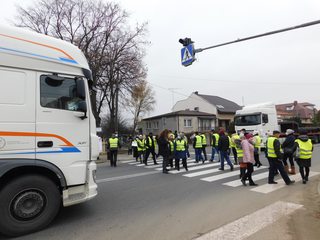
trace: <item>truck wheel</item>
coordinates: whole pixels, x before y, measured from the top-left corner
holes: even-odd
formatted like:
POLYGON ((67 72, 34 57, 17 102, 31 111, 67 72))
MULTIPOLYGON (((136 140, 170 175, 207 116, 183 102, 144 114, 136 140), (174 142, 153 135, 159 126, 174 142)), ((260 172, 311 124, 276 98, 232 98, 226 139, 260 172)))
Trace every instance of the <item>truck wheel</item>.
POLYGON ((9 182, 0 192, 0 232, 8 236, 18 236, 40 230, 49 224, 57 214, 60 208, 61 202, 61 194, 56 185, 48 178, 38 175, 24 175, 9 182))

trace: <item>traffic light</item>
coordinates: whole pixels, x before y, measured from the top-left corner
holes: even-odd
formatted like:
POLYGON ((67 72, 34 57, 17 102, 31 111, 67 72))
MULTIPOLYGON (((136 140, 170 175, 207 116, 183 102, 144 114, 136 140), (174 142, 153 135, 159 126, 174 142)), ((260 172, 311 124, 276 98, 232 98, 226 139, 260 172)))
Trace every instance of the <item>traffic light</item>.
POLYGON ((183 46, 187 46, 193 43, 195 43, 190 39, 192 38, 186 38, 182 39, 179 39, 179 44, 180 42, 183 46))

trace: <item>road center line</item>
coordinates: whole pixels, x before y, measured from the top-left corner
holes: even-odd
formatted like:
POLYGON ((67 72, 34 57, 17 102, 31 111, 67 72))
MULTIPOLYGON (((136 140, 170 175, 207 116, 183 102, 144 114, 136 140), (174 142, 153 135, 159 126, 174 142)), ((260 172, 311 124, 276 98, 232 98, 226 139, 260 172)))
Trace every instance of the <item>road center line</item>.
POLYGON ((260 230, 277 221, 282 217, 290 214, 299 208, 303 207, 303 205, 286 202, 279 201, 274 203, 241 218, 233 222, 227 224, 221 227, 203 235, 195 240, 214 240, 218 239, 229 240, 241 240, 247 238, 260 230))
POLYGON ((102 179, 99 179, 95 182, 100 183, 102 183, 107 182, 119 180, 132 178, 137 177, 148 175, 154 174, 158 174, 160 172, 156 171, 158 172, 151 171, 153 172, 147 172, 134 174, 121 176, 114 177, 102 179))

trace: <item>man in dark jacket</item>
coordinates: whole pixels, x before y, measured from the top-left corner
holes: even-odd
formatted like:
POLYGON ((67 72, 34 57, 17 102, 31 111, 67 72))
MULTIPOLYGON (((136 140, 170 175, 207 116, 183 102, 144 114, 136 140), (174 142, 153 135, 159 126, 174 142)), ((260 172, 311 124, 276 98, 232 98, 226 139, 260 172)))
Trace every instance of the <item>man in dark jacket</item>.
POLYGON ((219 133, 218 151, 220 152, 220 162, 221 164, 219 170, 224 170, 224 160, 225 158, 227 162, 230 167, 230 170, 233 171, 233 165, 230 160, 228 152, 229 148, 229 144, 230 142, 228 137, 225 133, 224 130, 220 130, 219 133))
POLYGON ((279 170, 280 173, 283 179, 287 185, 289 185, 295 182, 294 180, 290 180, 290 179, 284 169, 283 162, 282 164, 283 155, 280 149, 280 143, 278 139, 280 135, 279 131, 275 130, 274 132, 273 130, 273 136, 269 137, 267 140, 267 145, 266 143, 267 151, 267 157, 270 165, 269 170, 268 184, 276 184, 278 183, 274 181, 274 178, 275 170, 279 170))
POLYGON ((290 129, 287 129, 286 132, 287 137, 286 138, 282 145, 282 148, 284 152, 283 158, 284 168, 287 173, 292 174, 296 174, 295 169, 293 158, 293 150, 295 142, 295 141, 294 130, 290 129), (288 157, 289 159, 290 165, 290 169, 289 169, 287 161, 288 157))

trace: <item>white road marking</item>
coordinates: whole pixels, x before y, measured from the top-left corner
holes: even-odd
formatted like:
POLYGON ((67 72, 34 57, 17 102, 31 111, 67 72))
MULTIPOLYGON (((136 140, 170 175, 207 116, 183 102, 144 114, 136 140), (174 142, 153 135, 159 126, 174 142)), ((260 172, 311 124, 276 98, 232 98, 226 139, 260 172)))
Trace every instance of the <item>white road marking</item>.
MULTIPOLYGON (((204 181, 211 182, 217 181, 222 179, 234 176, 239 175, 239 172, 237 171, 234 171, 230 172, 221 174, 208 177, 200 179, 200 180, 204 181)), ((267 168, 262 166, 258 169, 262 169, 267 168)), ((228 171, 230 170, 226 170, 224 171, 228 171)))
MULTIPOLYGON (((282 188, 286 186, 286 185, 282 178, 280 176, 280 179, 277 179, 278 184, 267 184, 269 183, 253 188, 249 190, 253 191, 258 192, 266 194, 282 188)), ((299 173, 295 175, 289 175, 289 176, 291 180, 295 180, 296 182, 301 181, 301 176, 299 173)), ((316 175, 320 174, 319 172, 310 172, 309 177, 310 178, 316 175)))
MULTIPOLYGON (((269 174, 268 172, 264 172, 264 173, 257 174, 253 174, 252 177, 252 178, 254 182, 259 180, 264 179, 269 176, 267 175, 269 174)), ((225 185, 233 187, 237 187, 242 185, 242 183, 239 178, 238 180, 237 180, 232 181, 228 182, 222 184, 225 185)))
POLYGON ((113 181, 125 179, 137 177, 148 175, 154 174, 158 174, 160 172, 151 171, 153 172, 147 172, 134 174, 121 176, 107 178, 103 179, 99 179, 95 182, 100 183, 101 183, 113 181))
POLYGON ((120 160, 122 164, 123 163, 129 163, 136 162, 136 160, 126 160, 124 161, 120 160))
POLYGON ((290 214, 299 209, 303 207, 303 205, 292 203, 279 201, 265 207, 261 209, 243 217, 233 222, 227 224, 221 227, 203 235, 195 240, 240 240, 245 239, 264 228, 279 220, 282 217, 290 214))
MULTIPOLYGON (((199 165, 201 166, 189 167, 190 165, 187 166, 189 171, 191 171, 207 168, 211 168, 219 165, 220 167, 220 163, 207 163, 203 164, 199 165)), ((187 172, 184 168, 183 167, 182 165, 180 168, 180 171, 174 170, 175 171, 170 171, 170 173, 175 174, 180 173, 187 172)), ((183 176, 185 176, 184 174, 183 176)))

